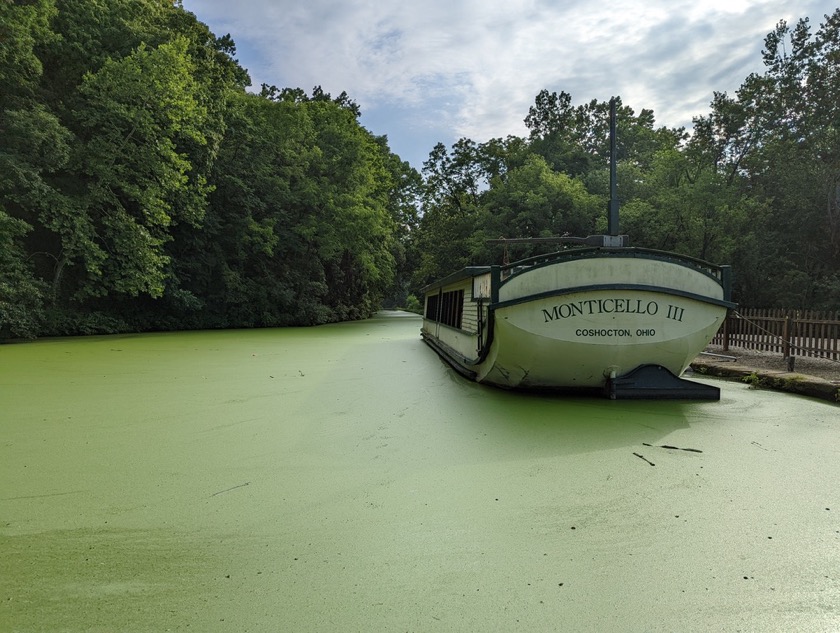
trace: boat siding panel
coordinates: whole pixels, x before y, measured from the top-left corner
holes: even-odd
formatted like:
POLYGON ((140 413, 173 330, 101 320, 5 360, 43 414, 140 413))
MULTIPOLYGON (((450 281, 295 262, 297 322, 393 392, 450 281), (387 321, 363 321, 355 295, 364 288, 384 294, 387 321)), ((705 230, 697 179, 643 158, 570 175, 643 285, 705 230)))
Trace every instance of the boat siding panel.
POLYGON ((472 283, 466 287, 464 294, 464 301, 462 318, 461 329, 473 334, 477 333, 477 303, 473 301, 472 288, 472 283))
MULTIPOLYGON (((437 334, 435 338, 446 345, 460 355, 464 360, 469 362, 474 360, 477 356, 475 335, 462 330, 444 325, 440 325, 437 329, 437 334)), ((434 332, 435 326, 434 322, 424 322, 424 329, 430 332, 434 332)))

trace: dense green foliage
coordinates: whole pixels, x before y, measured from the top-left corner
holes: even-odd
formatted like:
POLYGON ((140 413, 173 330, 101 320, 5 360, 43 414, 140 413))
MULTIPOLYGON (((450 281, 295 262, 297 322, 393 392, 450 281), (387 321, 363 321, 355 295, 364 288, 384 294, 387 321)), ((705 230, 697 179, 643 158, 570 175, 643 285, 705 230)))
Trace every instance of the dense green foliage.
MULTIPOLYGON (((668 250, 735 266, 735 299, 749 306, 836 309, 840 304, 840 100, 840 13, 837 9, 813 35, 806 19, 791 27, 783 22, 765 39, 765 74, 749 76, 734 96, 716 92, 709 115, 696 117, 691 135, 683 129, 656 128, 652 111, 643 109, 637 114, 618 100, 618 175, 622 233, 629 234, 633 245, 668 250)), ((500 262, 539 252, 532 245, 487 248, 486 238, 534 237, 569 234, 577 236, 605 232, 609 194, 608 149, 608 103, 594 101, 573 107, 571 94, 543 91, 539 93, 525 120, 530 133, 528 138, 495 139, 482 145, 463 138, 449 150, 438 144, 424 166, 425 185, 424 212, 414 240, 421 254, 414 280, 417 288, 463 264, 500 262)), ((540 246, 544 252, 557 246, 540 246)))
POLYGON ((260 95, 245 92, 251 80, 234 59, 235 47, 229 36, 217 37, 175 0, 0 0, 0 338, 130 330, 308 324, 364 317, 379 307, 385 295, 407 293, 395 280, 398 269, 405 279, 407 229, 420 176, 389 151, 386 139, 372 135, 358 123, 359 108, 344 94, 334 99, 317 87, 312 94, 264 86, 260 95))
MULTIPOLYGON (((258 94, 245 91, 251 82, 229 36, 218 37, 174 0, 0 0, 0 338, 138 330, 312 324, 365 317, 382 305, 417 306, 413 296, 426 283, 466 264, 495 262, 538 253, 534 245, 502 249, 486 244, 490 238, 591 234, 605 231, 608 193, 607 103, 593 101, 575 107, 569 94, 540 91, 525 120, 530 136, 435 145, 420 174, 391 152, 386 141, 359 125, 359 107, 347 96, 264 85, 258 94)), ((840 9, 812 33, 808 22, 782 24, 765 38, 765 74, 749 76, 734 96, 716 93, 709 114, 695 118, 693 132, 656 126, 653 111, 618 104, 621 229, 636 245, 671 250, 735 266, 737 299, 749 305, 836 308, 840 302, 840 21, 840 9)))

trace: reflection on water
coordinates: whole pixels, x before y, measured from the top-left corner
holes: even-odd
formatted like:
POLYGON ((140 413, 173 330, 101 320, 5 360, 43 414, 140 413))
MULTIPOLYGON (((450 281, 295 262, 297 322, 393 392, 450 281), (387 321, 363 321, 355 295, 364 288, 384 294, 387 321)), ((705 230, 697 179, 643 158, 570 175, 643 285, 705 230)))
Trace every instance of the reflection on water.
POLYGON ((654 442, 677 429, 687 427, 687 412, 697 408, 697 404, 676 402, 612 401, 599 399, 541 395, 506 391, 473 383, 450 369, 446 369, 453 383, 449 389, 442 390, 442 396, 453 408, 466 410, 461 421, 471 428, 493 434, 506 453, 522 451, 528 454, 555 455, 591 451, 637 444, 641 441, 654 442), (470 398, 469 406, 463 408, 464 398, 470 398))

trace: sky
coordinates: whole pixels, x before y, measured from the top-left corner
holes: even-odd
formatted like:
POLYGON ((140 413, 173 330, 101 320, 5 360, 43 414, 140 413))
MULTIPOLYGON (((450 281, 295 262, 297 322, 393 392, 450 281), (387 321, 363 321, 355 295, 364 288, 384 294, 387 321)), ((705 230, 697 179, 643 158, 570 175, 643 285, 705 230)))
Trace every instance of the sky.
POLYGON ((657 126, 692 128, 692 117, 708 114, 714 91, 733 94, 751 72, 763 73, 761 53, 765 36, 783 19, 792 25, 807 16, 814 31, 840 4, 835 0, 516 0, 220 0, 183 0, 183 6, 219 36, 230 33, 236 44, 238 62, 249 71, 255 91, 263 84, 304 89, 308 94, 318 84, 335 98, 343 91, 362 108, 361 124, 376 135, 387 135, 390 150, 419 170, 438 141, 448 146, 464 136, 478 143, 508 135, 528 136, 523 121, 540 90, 570 93, 574 105, 619 95, 626 107, 653 109, 657 126))

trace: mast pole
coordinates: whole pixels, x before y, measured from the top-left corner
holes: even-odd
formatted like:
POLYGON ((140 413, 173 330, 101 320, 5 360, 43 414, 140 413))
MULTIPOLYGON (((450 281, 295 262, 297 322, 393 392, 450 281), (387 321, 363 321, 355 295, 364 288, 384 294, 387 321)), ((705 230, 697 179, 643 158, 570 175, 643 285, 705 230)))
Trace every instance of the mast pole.
POLYGON ((619 236, 619 204, 617 194, 617 177, 616 164, 617 160, 616 137, 616 98, 612 97, 610 101, 609 127, 610 131, 610 194, 608 224, 608 232, 610 236, 619 236))

